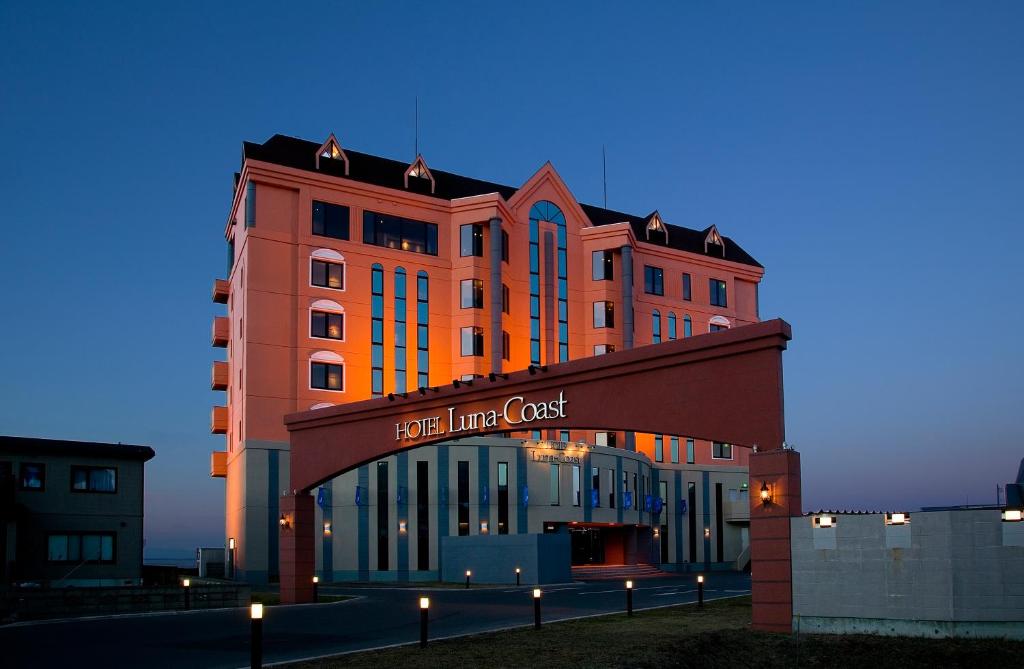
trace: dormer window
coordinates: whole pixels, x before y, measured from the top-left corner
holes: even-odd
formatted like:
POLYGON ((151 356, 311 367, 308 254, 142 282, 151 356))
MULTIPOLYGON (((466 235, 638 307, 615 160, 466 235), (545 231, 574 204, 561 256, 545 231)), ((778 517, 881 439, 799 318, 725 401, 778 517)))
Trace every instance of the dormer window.
POLYGON ((646 237, 647 241, 667 245, 668 241, 668 230, 659 213, 656 211, 650 215, 646 228, 646 237))
POLYGON ((431 195, 435 192, 436 183, 422 156, 423 155, 419 155, 406 171, 404 177, 404 185, 407 190, 410 186, 410 177, 416 179, 423 179, 429 181, 431 195))
POLYGON ((342 149, 332 132, 325 142, 319 148, 316 155, 316 169, 320 170, 322 159, 343 161, 344 166, 344 175, 348 177, 349 171, 349 162, 347 156, 342 149))
POLYGON ((716 226, 712 225, 708 230, 704 242, 704 250, 705 254, 711 252, 725 256, 725 246, 723 238, 717 230, 716 226))

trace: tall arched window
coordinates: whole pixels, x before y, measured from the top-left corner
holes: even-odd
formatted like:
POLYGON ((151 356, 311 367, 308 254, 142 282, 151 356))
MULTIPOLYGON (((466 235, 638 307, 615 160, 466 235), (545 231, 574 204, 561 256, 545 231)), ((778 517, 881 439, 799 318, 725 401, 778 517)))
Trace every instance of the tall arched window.
POLYGON ((529 241, 531 342, 531 364, 541 364, 540 273, 539 238, 540 221, 556 223, 557 228, 557 309, 558 329, 556 334, 558 343, 558 361, 567 361, 569 357, 568 325, 567 242, 566 222, 563 212, 553 203, 546 200, 540 200, 531 207, 529 216, 530 220, 529 241))
POLYGON ((669 312, 668 317, 668 339, 673 340, 677 339, 677 325, 676 316, 673 312, 669 312))
POLYGON ((417 274, 417 384, 421 389, 429 386, 429 340, 428 333, 429 311, 429 295, 428 276, 426 271, 420 270, 417 274))
POLYGON ((395 393, 407 393, 407 328, 406 319, 407 305, 406 298, 407 294, 406 271, 401 266, 395 269, 394 304, 394 322, 395 372, 395 393))
POLYGON ((371 269, 371 391, 372 397, 382 397, 384 392, 384 278, 383 265, 374 262, 371 269))
POLYGON ((658 310, 654 310, 652 316, 652 342, 656 344, 662 341, 660 312, 658 310))
POLYGON ((689 315, 684 316, 683 336, 688 337, 692 336, 692 321, 689 315))

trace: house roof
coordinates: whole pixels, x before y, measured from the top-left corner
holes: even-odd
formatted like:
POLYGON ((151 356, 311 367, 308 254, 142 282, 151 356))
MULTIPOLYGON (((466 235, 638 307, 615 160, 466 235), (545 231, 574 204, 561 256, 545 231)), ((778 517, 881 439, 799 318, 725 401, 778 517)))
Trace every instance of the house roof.
MULTIPOLYGON (((317 169, 317 153, 322 144, 280 134, 276 134, 262 144, 243 142, 243 159, 257 160, 292 168, 325 174, 392 189, 413 192, 424 195, 449 200, 497 192, 508 201, 519 188, 463 176, 430 168, 435 184, 431 194, 429 181, 422 179, 409 179, 409 189, 405 187, 405 176, 410 164, 344 148, 344 152, 348 159, 349 171, 346 176, 344 162, 340 160, 321 159, 317 169)), ((630 224, 636 238, 642 242, 711 257, 723 257, 719 249, 705 250, 705 239, 708 228, 702 231, 666 223, 668 240, 647 240, 646 227, 653 213, 642 217, 581 203, 582 210, 595 226, 626 222, 630 224)), ((724 260, 757 267, 763 266, 730 238, 724 237, 725 243, 724 260)))
POLYGON ((28 437, 0 436, 0 454, 15 454, 30 457, 40 455, 64 455, 147 461, 155 456, 154 450, 148 446, 62 440, 28 437))

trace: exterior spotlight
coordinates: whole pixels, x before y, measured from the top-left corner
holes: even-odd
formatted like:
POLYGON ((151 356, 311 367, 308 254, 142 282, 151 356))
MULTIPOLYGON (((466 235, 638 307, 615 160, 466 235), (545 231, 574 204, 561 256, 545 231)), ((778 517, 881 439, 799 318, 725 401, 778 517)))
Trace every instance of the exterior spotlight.
POLYGON ((767 482, 763 480, 760 492, 760 497, 762 505, 765 507, 769 506, 772 502, 772 492, 767 482))
POLYGON ((251 668, 258 669, 262 667, 262 636, 263 603, 252 603, 250 608, 251 630, 250 650, 251 660, 251 668))
POLYGON ((185 578, 182 583, 184 588, 186 588, 190 587, 190 580, 189 578, 185 578))
POLYGON ((829 515, 822 515, 814 517, 814 525, 819 528, 829 528, 834 527, 836 520, 835 518, 829 515))
POLYGON ((903 525, 910 522, 910 518, 908 513, 901 512, 885 513, 885 525, 903 525))
POLYGON ((488 521, 484 520, 480 522, 480 533, 483 534, 487 534, 489 525, 488 521))
POLYGON ((421 386, 421 387, 418 388, 418 391, 420 395, 425 395, 426 393, 426 388, 421 386))
POLYGON ((1020 509, 1006 509, 1002 511, 1001 516, 1002 521, 1007 522, 1019 522, 1024 520, 1024 515, 1020 509))
POLYGON ((459 388, 461 384, 461 382, 457 379, 453 379, 453 387, 455 388, 459 388))
POLYGON ((536 587, 533 591, 534 611, 534 629, 539 630, 541 626, 541 589, 536 587))
POLYGON ((285 528, 290 528, 290 523, 289 519, 285 514, 281 514, 279 519, 279 523, 280 527, 285 528))
POLYGON ((656 527, 653 530, 653 535, 656 539, 657 538, 660 536, 660 529, 656 527))
POLYGON ((496 381, 496 377, 495 373, 491 372, 488 377, 490 382, 492 382, 496 381))

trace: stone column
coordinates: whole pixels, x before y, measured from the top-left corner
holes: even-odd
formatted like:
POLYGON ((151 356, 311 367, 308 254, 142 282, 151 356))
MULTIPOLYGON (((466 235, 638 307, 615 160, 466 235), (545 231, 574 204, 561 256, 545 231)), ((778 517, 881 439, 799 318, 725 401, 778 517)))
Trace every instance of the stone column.
POLYGON ((802 516, 800 457, 796 451, 776 448, 751 454, 749 462, 751 578, 752 584, 752 623, 755 630, 790 633, 792 629, 792 615, 791 517, 802 516), (762 502, 760 492, 765 483, 770 488, 771 500, 767 505, 762 502))
POLYGON ((490 327, 491 356, 490 372, 495 373, 501 373, 503 364, 502 311, 502 218, 494 217, 489 220, 490 230, 490 327))
POLYGON ((313 586, 312 581, 315 565, 315 546, 314 535, 315 513, 313 497, 308 492, 281 497, 280 504, 281 513, 288 522, 288 527, 279 525, 280 539, 280 600, 282 604, 304 603, 313 602, 313 586))

